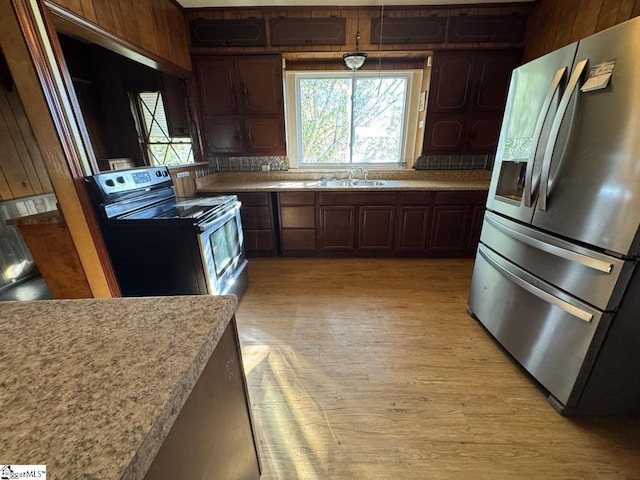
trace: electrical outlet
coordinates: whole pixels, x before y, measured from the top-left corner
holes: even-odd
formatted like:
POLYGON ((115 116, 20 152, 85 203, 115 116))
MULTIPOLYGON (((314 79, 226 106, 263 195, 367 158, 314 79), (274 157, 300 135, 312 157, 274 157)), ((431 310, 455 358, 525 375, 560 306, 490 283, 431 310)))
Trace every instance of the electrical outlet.
POLYGON ((184 178, 190 176, 190 173, 187 171, 183 172, 178 172, 176 175, 177 178, 184 178))

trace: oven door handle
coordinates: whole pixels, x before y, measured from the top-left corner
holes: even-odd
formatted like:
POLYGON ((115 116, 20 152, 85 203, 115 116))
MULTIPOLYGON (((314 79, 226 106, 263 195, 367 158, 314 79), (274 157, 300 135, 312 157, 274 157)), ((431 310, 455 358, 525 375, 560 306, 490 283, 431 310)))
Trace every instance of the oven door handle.
POLYGON ((210 219, 203 222, 204 223, 197 224, 197 228, 198 228, 200 232, 205 232, 213 227, 223 223, 236 216, 241 206, 240 202, 235 202, 231 207, 227 209, 222 213, 215 215, 210 219))

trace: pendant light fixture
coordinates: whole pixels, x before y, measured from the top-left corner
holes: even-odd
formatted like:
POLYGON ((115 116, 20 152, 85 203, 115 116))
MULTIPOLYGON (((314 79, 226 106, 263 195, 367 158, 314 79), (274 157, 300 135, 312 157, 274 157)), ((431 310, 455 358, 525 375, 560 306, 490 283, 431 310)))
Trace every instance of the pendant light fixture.
POLYGON ((367 57, 367 53, 359 51, 359 44, 361 36, 359 30, 359 9, 357 12, 357 22, 356 45, 356 51, 344 53, 343 55, 343 59, 347 67, 354 71, 354 72, 361 67, 364 63, 367 57))

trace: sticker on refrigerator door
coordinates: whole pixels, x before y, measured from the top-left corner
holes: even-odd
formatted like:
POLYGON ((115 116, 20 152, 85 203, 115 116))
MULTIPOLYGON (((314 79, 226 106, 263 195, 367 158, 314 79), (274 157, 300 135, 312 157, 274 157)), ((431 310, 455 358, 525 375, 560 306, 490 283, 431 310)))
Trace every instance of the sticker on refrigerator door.
POLYGON ((588 78, 580 90, 584 93, 587 92, 604 89, 608 86, 615 64, 615 60, 612 60, 598 64, 590 69, 588 78))

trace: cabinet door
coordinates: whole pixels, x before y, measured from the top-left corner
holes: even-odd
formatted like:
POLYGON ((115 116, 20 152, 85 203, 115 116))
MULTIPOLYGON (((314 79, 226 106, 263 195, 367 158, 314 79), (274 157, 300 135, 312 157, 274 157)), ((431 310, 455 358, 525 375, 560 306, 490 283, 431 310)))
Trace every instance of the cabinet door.
POLYGON ((255 154, 266 155, 286 155, 286 150, 284 121, 282 117, 252 117, 245 117, 244 125, 246 152, 255 154))
POLYGON ((284 206, 280 207, 280 224, 283 229, 297 229, 306 228, 315 229, 315 208, 312 204, 308 206, 284 206))
POLYGON ((424 136, 423 153, 442 153, 461 152, 465 144, 465 140, 467 136, 466 129, 467 116, 464 114, 435 113, 428 116, 424 136))
POLYGON ((431 91, 428 109, 430 113, 441 112, 462 112, 467 111, 473 85, 473 78, 475 59, 476 55, 471 52, 436 52, 434 55, 431 82, 431 91))
POLYGON ((355 220, 356 206, 319 206, 319 246, 321 250, 348 250, 352 251, 355 247, 355 220))
POLYGON ((393 249, 394 206, 359 206, 358 225, 358 248, 363 251, 370 250, 385 250, 389 251, 393 249))
POLYGON ((239 154, 243 151, 242 136, 242 120, 238 117, 214 116, 215 117, 207 116, 203 118, 203 131, 207 153, 210 157, 216 154, 239 154))
POLYGON ((496 152, 502 121, 502 115, 498 114, 482 113, 480 114, 470 114, 467 119, 466 128, 466 137, 464 151, 468 153, 473 153, 480 154, 496 152))
POLYGON ((395 247, 399 252, 423 252, 425 249, 429 224, 429 219, 430 207, 422 206, 399 206, 398 210, 395 247))
POLYGON ((475 112, 496 112, 503 113, 506 101, 512 71, 519 65, 521 58, 521 51, 516 51, 488 52, 477 56, 476 60, 474 76, 474 82, 477 86, 475 91, 473 104, 471 108, 475 112))
POLYGON ((275 246, 274 242, 273 231, 269 230, 244 230, 244 236, 245 252, 248 257, 267 256, 271 256, 275 254, 275 246))
POLYGON ((184 85, 184 80, 163 73, 163 99, 168 131, 169 135, 173 137, 189 137, 191 132, 190 124, 190 120, 187 107, 187 98, 186 89, 184 85))
POLYGON ((271 206, 259 206, 243 205, 241 209, 241 217, 244 229, 251 230, 272 230, 271 210, 271 206))
POLYGON ((241 93, 243 114, 247 115, 260 114, 283 114, 283 97, 282 64, 281 55, 253 55, 244 57, 238 57, 239 86, 241 93))
POLYGON ((245 378, 237 334, 235 317, 226 329, 175 421, 143 480, 153 480, 181 478, 197 479, 211 478, 214 471, 215 478, 228 479, 260 480, 260 468, 245 378))
POLYGON ((471 216, 470 229, 468 239, 468 255, 474 257, 479 243, 485 210, 484 206, 477 205, 472 208, 471 216))
POLYGON ((194 64, 197 81, 200 109, 203 115, 235 115, 240 113, 238 101, 238 92, 236 92, 237 77, 234 59, 229 57, 194 57, 194 64))
POLYGON ((469 233, 469 223, 471 219, 471 215, 472 207, 468 205, 435 205, 433 209, 432 223, 427 252, 435 256, 443 256, 447 255, 460 256, 467 254, 469 233))
POLYGON ((272 206, 269 193, 241 193, 237 195, 242 204, 241 213, 241 217, 245 241, 245 250, 248 257, 275 255, 276 250, 275 233, 272 211, 272 206))
POLYGON ((345 45, 346 27, 346 19, 335 17, 311 18, 273 18, 269 18, 270 42, 271 46, 298 46, 321 45, 345 45))

